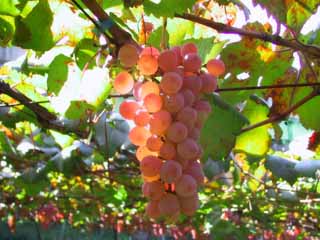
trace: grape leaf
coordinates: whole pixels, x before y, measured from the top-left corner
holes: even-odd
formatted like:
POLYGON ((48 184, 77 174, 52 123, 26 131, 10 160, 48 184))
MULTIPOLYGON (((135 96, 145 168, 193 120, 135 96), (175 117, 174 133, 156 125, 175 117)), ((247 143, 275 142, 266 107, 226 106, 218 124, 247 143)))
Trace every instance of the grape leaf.
POLYGON ((26 18, 18 17, 16 19, 16 29, 14 41, 14 44, 23 48, 30 49, 37 51, 45 51, 50 49, 54 45, 53 36, 50 28, 53 20, 52 12, 47 1, 41 0, 32 10, 27 16, 26 18))
POLYGON ((253 0, 253 4, 255 5, 259 4, 260 5, 264 8, 266 8, 269 15, 273 15, 276 19, 282 22, 286 22, 286 13, 287 9, 286 4, 284 0, 253 0))
POLYGON ((94 109, 94 107, 86 102, 84 101, 71 101, 71 103, 65 114, 65 118, 66 117, 69 119, 78 119, 82 118, 87 115, 88 110, 89 111, 93 111, 94 109))
MULTIPOLYGON (((269 125, 265 125, 243 133, 238 136, 236 142, 235 149, 244 151, 249 154, 256 155, 264 155, 268 151, 270 142, 270 136, 268 132, 269 125)), ((256 102, 252 100, 249 100, 242 114, 249 119, 251 125, 264 120, 268 118, 269 110, 267 106, 256 102)))
POLYGON ((6 46, 12 39, 14 35, 14 23, 13 18, 4 16, 0 16, 0 46, 6 46))
POLYGON ((19 2, 16 0, 1 0, 0 3, 0 14, 13 16, 17 16, 20 12, 18 8, 16 8, 16 4, 19 2))
POLYGON ((192 7, 196 2, 196 0, 174 0, 176 1, 168 0, 161 0, 161 2, 157 4, 158 3, 155 3, 150 0, 145 0, 143 3, 144 10, 147 15, 153 14, 156 17, 174 17, 175 12, 176 13, 182 13, 189 9, 193 8, 192 7))
POLYGON ((54 93, 58 95, 60 91, 68 77, 68 64, 73 61, 72 60, 72 59, 62 54, 58 54, 60 55, 56 56, 49 66, 49 70, 47 83, 48 87, 48 93, 54 93))
POLYGON ((248 121, 245 117, 234 108, 225 102, 217 95, 213 95, 209 97, 209 100, 213 110, 209 116, 201 131, 200 142, 202 146, 204 151, 203 160, 206 161, 209 156, 213 159, 222 159, 226 157, 234 146, 235 140, 241 129, 248 121))
MULTIPOLYGON (((161 45, 160 47, 163 37, 163 28, 161 27, 159 27, 151 33, 147 41, 147 44, 151 45, 157 48, 161 48, 161 45)), ((165 32, 164 41, 167 42, 168 42, 169 36, 168 32, 166 30, 165 32)))
POLYGON ((170 46, 175 46, 181 44, 182 42, 188 35, 192 35, 194 31, 194 24, 193 22, 181 19, 168 19, 167 24, 167 28, 166 28, 169 34, 169 42, 170 46), (179 31, 176 30, 179 29, 179 31))
POLYGON ((74 51, 75 57, 76 62, 80 69, 83 69, 87 64, 87 69, 91 69, 95 64, 95 59, 93 59, 93 57, 96 53, 98 51, 98 47, 94 46, 94 42, 92 39, 84 38, 78 43, 74 51))

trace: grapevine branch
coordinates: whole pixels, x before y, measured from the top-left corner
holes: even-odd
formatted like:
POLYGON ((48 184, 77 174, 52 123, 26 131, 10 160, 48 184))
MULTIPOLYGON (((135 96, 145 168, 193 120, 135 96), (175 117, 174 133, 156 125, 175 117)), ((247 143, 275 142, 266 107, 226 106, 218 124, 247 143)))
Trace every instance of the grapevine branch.
POLYGON ((285 111, 282 113, 278 115, 273 116, 265 120, 252 125, 242 129, 241 132, 241 133, 257 128, 265 125, 271 123, 278 121, 284 118, 301 106, 315 97, 319 95, 319 94, 318 90, 315 90, 310 93, 310 94, 306 96, 295 104, 290 107, 285 111))
POLYGON ((176 17, 188 20, 214 29, 220 33, 229 34, 236 34, 247 37, 258 39, 265 41, 270 42, 277 45, 288 47, 294 50, 303 52, 310 56, 314 58, 320 58, 320 48, 312 45, 307 45, 302 43, 297 40, 290 41, 281 37, 278 35, 273 35, 263 32, 250 31, 239 28, 229 26, 225 24, 216 22, 211 20, 200 17, 190 14, 185 13, 183 14, 175 14, 176 17))

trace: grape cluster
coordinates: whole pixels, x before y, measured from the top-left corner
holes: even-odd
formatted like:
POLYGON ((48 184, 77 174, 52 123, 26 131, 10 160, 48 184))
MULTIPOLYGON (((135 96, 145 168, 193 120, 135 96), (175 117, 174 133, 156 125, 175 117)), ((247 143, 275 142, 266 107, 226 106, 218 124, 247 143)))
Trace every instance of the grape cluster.
POLYGON ((122 95, 133 92, 134 100, 127 100, 122 102, 119 108, 119 112, 125 119, 133 121, 135 125, 129 133, 129 138, 132 143, 137 146, 136 156, 140 163, 140 168, 144 182, 142 189, 143 195, 149 200, 146 210, 148 216, 155 219, 162 217, 172 221, 176 221, 181 213, 191 217, 196 211, 199 204, 197 189, 204 182, 204 175, 199 160, 202 154, 202 150, 198 142, 200 134, 200 130, 211 111, 211 106, 202 96, 214 92, 217 87, 217 77, 225 72, 225 65, 221 60, 215 59, 209 60, 206 65, 206 70, 202 66, 202 61, 198 54, 198 50, 195 44, 187 43, 181 47, 177 46, 161 52, 153 47, 146 47, 139 51, 134 45, 128 44, 124 45, 119 51, 118 57, 121 64, 127 69, 131 68, 132 72, 138 74, 140 81, 134 81, 133 74, 124 70, 115 77, 114 84, 115 90, 122 95))

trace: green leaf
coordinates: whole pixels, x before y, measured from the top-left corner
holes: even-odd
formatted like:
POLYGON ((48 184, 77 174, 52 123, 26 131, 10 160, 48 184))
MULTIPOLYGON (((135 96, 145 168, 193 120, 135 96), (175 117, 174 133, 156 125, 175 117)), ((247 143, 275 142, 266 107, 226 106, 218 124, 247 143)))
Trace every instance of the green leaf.
MULTIPOLYGON (((162 47, 160 46, 163 38, 163 28, 161 27, 159 27, 151 33, 147 41, 147 44, 150 45, 151 45, 159 49, 162 47)), ((165 32, 164 41, 167 42, 168 42, 169 36, 168 32, 166 30, 165 32)))
POLYGON ((17 0, 1 0, 0 3, 0 14, 13 16, 17 16, 20 12, 18 8, 16 8, 16 6, 18 2, 17 0))
POLYGON ((268 155, 266 159, 266 163, 265 165, 270 171, 271 169, 272 174, 285 180, 292 184, 297 180, 298 175, 295 169, 295 165, 299 162, 297 161, 279 157, 280 156, 268 155))
POLYGON ((205 162, 209 156, 213 159, 222 159, 226 157, 234 146, 236 137, 240 132, 241 128, 249 121, 234 108, 225 102, 217 95, 212 95, 209 99, 213 110, 209 116, 201 131, 200 142, 203 148, 204 152, 203 158, 205 162))
POLYGON ((96 63, 94 58, 93 60, 94 55, 96 54, 99 49, 94 45, 94 41, 92 39, 84 38, 86 39, 82 39, 77 45, 74 52, 76 62, 80 69, 82 69, 88 64, 87 69, 91 69, 96 63))
POLYGON ((91 105, 84 101, 71 101, 71 103, 65 114, 65 117, 72 120, 75 119, 80 119, 87 115, 87 111, 93 111, 95 108, 91 105))
POLYGON ((50 28, 53 20, 52 12, 47 1, 45 0, 41 0, 32 10, 27 16, 26 18, 18 17, 16 19, 16 32, 14 42, 17 46, 28 49, 32 49, 36 51, 45 51, 50 49, 54 44, 53 40, 53 36, 50 28))
MULTIPOLYGON (((261 165, 254 171, 254 176, 258 179, 262 179, 264 176, 266 172, 265 166, 261 165)), ((248 186, 250 189, 250 190, 254 192, 257 191, 258 187, 260 186, 260 182, 259 182, 255 179, 254 178, 250 178, 248 182, 248 186)))
MULTIPOLYGON (((243 133, 238 136, 236 141, 235 150, 241 150, 253 155, 264 155, 268 151, 271 139, 267 129, 271 126, 269 125, 265 125, 243 133)), ((249 100, 242 114, 250 120, 250 125, 260 122, 268 118, 269 110, 267 106, 256 102, 252 100, 249 100)))
POLYGON ((57 96, 66 81, 68 77, 68 64, 73 61, 72 60, 72 59, 62 54, 58 54, 60 55, 56 56, 49 66, 49 70, 47 83, 48 89, 48 93, 55 93, 57 96))
POLYGON ((287 22, 288 26, 292 28, 297 31, 299 31, 302 27, 307 19, 311 16, 312 13, 298 3, 297 2, 293 2, 295 3, 292 3, 287 12, 287 22))
POLYGON ((161 2, 157 4, 153 2, 150 0, 145 0, 143 3, 145 13, 148 15, 152 14, 156 17, 174 17, 175 12, 176 14, 182 13, 192 8, 192 7, 196 2, 196 0, 174 0, 176 1, 168 0, 161 0, 161 2))
POLYGON ((273 15, 277 20, 282 22, 285 23, 286 21, 286 15, 287 9, 285 1, 273 0, 255 0, 253 1, 254 5, 260 4, 258 5, 260 5, 267 10, 267 11, 269 15, 273 15))
POLYGON ((194 31, 194 24, 193 22, 181 19, 168 19, 167 24, 167 28, 166 28, 169 34, 169 42, 170 46, 173 46, 180 45, 184 39, 188 36, 192 36, 192 35, 194 31), (179 31, 176 30, 179 29, 179 31))
POLYGON ((14 21, 12 17, 2 16, 0 16, 0 46, 6 46, 12 39, 14 35, 14 21))

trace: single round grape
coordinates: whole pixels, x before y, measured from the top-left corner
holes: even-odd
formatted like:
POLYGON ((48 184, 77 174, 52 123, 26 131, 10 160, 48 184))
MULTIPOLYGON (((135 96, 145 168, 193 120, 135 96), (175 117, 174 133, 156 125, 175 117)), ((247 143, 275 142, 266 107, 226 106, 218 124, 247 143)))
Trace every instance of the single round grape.
POLYGON ((183 174, 178 180, 175 185, 175 189, 177 194, 182 197, 188 197, 193 195, 196 194, 197 190, 197 184, 195 180, 192 176, 185 174, 183 174))
POLYGON ((133 101, 124 101, 120 104, 119 108, 119 111, 122 117, 128 120, 133 120, 134 118, 136 113, 140 107, 141 106, 137 103, 133 101))
POLYGON ((165 182, 170 184, 175 182, 181 177, 182 173, 182 169, 181 165, 177 162, 172 160, 169 160, 164 162, 161 168, 160 173, 161 180, 165 182))
POLYGON ((177 145, 177 151, 180 156, 182 156, 187 159, 193 159, 198 156, 199 148, 199 147, 195 140, 194 140, 190 138, 186 138, 185 140, 177 145))
POLYGON ((126 71, 121 71, 116 77, 113 85, 117 93, 122 94, 126 94, 130 92, 133 88, 134 84, 134 81, 131 75, 126 71))
POLYGON ((148 203, 146 207, 146 213, 149 218, 156 219, 160 217, 161 215, 161 213, 159 207, 159 201, 153 201, 155 200, 148 202, 148 203))
POLYGON ((165 193, 165 189, 163 184, 159 181, 155 181, 151 182, 145 182, 142 187, 142 189, 143 195, 149 199, 154 200, 159 200, 165 193))
POLYGON ((201 92, 204 93, 210 93, 214 92, 217 88, 217 79, 213 75, 205 73, 204 73, 200 75, 202 82, 201 86, 202 84, 201 92))
POLYGON ((150 55, 156 57, 154 58, 158 58, 160 54, 159 50, 157 48, 153 47, 145 47, 144 49, 143 47, 141 54, 140 52, 140 57, 142 57, 144 55, 150 55))
POLYGON ((182 123, 177 121, 171 124, 167 131, 166 136, 168 140, 174 143, 179 143, 186 139, 186 138, 188 135, 188 130, 186 126, 182 123))
POLYGON ((150 151, 158 152, 163 144, 163 142, 160 137, 156 135, 154 135, 150 136, 147 140, 146 146, 147 146, 150 151))
POLYGON ((174 94, 178 92, 182 87, 183 81, 182 77, 178 74, 174 72, 166 72, 163 76, 161 81, 160 83, 160 87, 163 92, 167 94, 174 94))
POLYGON ((137 67, 141 74, 147 76, 152 75, 157 72, 158 68, 158 63, 157 58, 151 55, 144 55, 139 58, 137 67))
POLYGON ((133 144, 137 146, 141 146, 145 145, 147 140, 151 135, 151 133, 146 128, 138 126, 137 126, 130 130, 129 135, 129 139, 131 142, 133 144))
POLYGON ((140 82, 135 82, 133 88, 133 94, 134 98, 138 101, 142 100, 141 95, 141 90, 143 83, 144 82, 138 81, 140 82))
POLYGON ((193 43, 187 43, 183 45, 181 49, 181 55, 184 56, 188 54, 193 53, 197 54, 198 53, 197 46, 193 43))
POLYGON ((167 72, 174 71, 178 65, 178 61, 177 56, 175 52, 171 50, 166 50, 162 52, 158 58, 158 63, 160 68, 165 72, 167 72))
POLYGON ((196 76, 186 76, 183 81, 183 88, 191 90, 194 95, 197 96, 200 92, 202 88, 202 81, 200 77, 196 76))
POLYGON ((191 90, 189 89, 183 89, 181 92, 182 96, 183 94, 184 100, 184 106, 190 106, 190 108, 193 104, 195 100, 195 96, 191 90))
POLYGON ((201 126, 200 127, 200 129, 208 117, 212 109, 210 104, 206 101, 202 100, 200 100, 194 103, 194 109, 197 110, 197 121, 196 123, 201 126))
POLYGON ((189 197, 178 197, 181 209, 181 212, 187 216, 191 216, 195 214, 195 213, 199 207, 199 199, 198 194, 195 194, 189 197))
POLYGON ((153 114, 150 121, 150 129, 151 133, 155 134, 160 135, 164 134, 165 132, 171 124, 172 120, 171 114, 167 111, 164 110, 160 110, 160 111, 153 114))
POLYGON ((134 118, 134 121, 137 126, 144 126, 148 125, 151 117, 149 113, 146 111, 142 109, 141 109, 137 111, 134 118))
POLYGON ((212 59, 207 62, 206 66, 209 73, 217 77, 225 73, 225 65, 223 61, 218 59, 212 59))
POLYGON ((155 156, 146 156, 145 159, 144 157, 140 163, 140 170, 144 176, 148 177, 152 177, 156 176, 160 174, 160 170, 162 165, 162 160, 159 158, 155 156))
POLYGON ((165 96, 164 99, 164 106, 167 111, 171 113, 175 113, 179 111, 184 107, 185 99, 183 94, 181 93, 176 93, 178 94, 169 95, 165 96))
POLYGON ((200 129, 195 127, 193 128, 192 129, 188 131, 188 137, 189 137, 195 140, 196 141, 198 141, 200 137, 200 129))
POLYGON ((158 153, 153 151, 151 151, 145 146, 139 146, 136 151, 136 156, 139 161, 142 161, 143 158, 147 156, 158 156, 158 153))
POLYGON ((176 148, 174 144, 170 142, 166 141, 161 147, 160 149, 159 156, 164 159, 169 160, 171 160, 175 158, 176 154, 176 148))
POLYGON ((152 93, 150 93, 143 99, 144 103, 143 103, 148 112, 152 113, 160 111, 162 107, 163 103, 162 97, 156 94, 152 93))
POLYGON ((177 46, 175 46, 170 49, 175 52, 177 57, 177 65, 182 65, 183 59, 181 52, 181 47, 177 46))
POLYGON ((124 44, 120 49, 118 55, 118 59, 119 59, 121 64, 126 67, 131 67, 135 65, 137 63, 139 56, 138 50, 134 45, 130 44, 124 44))
POLYGON ((187 72, 191 72, 195 73, 200 71, 202 63, 201 58, 197 55, 199 54, 193 53, 189 53, 184 56, 183 61, 184 70, 187 72))
POLYGON ((178 112, 176 119, 186 125, 188 129, 189 130, 193 128, 197 120, 197 111, 191 107, 187 107, 189 106, 185 107, 182 110, 178 112))
POLYGON ((176 214, 180 212, 180 205, 177 196, 171 193, 166 193, 168 194, 163 195, 161 199, 159 201, 159 207, 161 215, 166 216, 171 216, 176 214))
POLYGON ((204 175, 202 167, 200 163, 196 161, 192 161, 189 165, 187 169, 184 170, 184 173, 189 175, 193 177, 196 181, 198 186, 202 185, 204 182, 204 175))
POLYGON ((148 81, 144 83, 143 83, 141 87, 141 98, 142 100, 149 94, 153 93, 159 95, 160 93, 160 89, 157 83, 156 82, 148 81))

